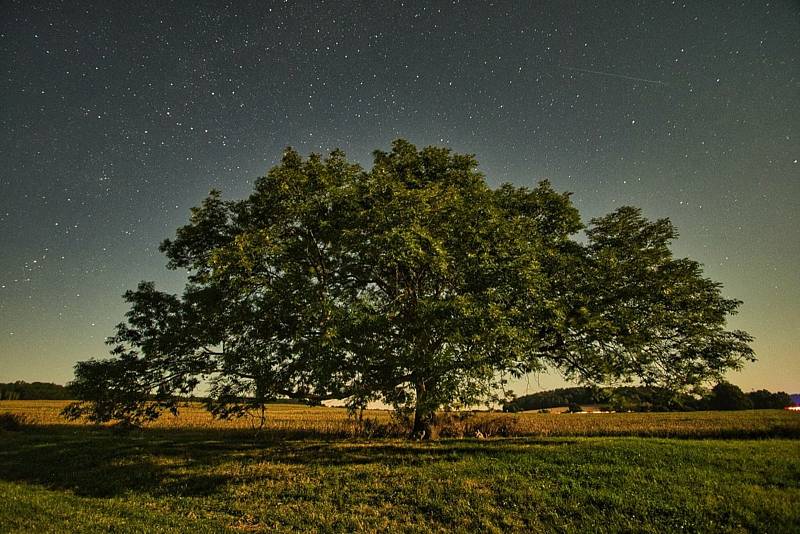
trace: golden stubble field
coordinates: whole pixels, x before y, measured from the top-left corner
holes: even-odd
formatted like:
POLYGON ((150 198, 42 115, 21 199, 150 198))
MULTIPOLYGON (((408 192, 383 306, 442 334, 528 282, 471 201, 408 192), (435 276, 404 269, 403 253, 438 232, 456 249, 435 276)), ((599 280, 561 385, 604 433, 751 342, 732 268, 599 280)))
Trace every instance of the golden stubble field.
MULTIPOLYGON (((800 437, 800 414, 782 410, 752 410, 731 412, 616 413, 589 413, 575 414, 539 413, 461 412, 440 414, 444 436, 471 436, 479 429, 486 437, 511 436, 638 436, 702 438, 707 437, 800 437)), ((333 437, 355 437, 364 435, 364 424, 349 416, 346 409, 338 407, 312 407, 288 404, 272 404, 267 407, 267 419, 263 431, 273 433, 303 433, 333 437)), ((257 421, 248 417, 230 420, 215 420, 200 404, 192 403, 182 407, 177 417, 167 414, 145 426, 152 429, 201 430, 255 430, 257 421)), ((67 421, 58 414, 69 401, 0 401, 0 413, 9 412, 24 416, 29 423, 39 426, 54 425, 88 425, 84 422, 67 421)), ((372 429, 391 423, 391 412, 387 410, 365 410, 363 417, 372 429)))

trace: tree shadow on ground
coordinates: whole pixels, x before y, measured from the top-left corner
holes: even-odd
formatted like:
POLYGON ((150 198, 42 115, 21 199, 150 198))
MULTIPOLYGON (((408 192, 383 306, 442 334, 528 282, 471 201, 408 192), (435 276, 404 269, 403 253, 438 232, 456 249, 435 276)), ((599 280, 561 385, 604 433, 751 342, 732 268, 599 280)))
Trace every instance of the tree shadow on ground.
POLYGON ((21 432, 6 432, 0 435, 0 480, 29 483, 72 492, 76 495, 94 497, 115 497, 129 492, 146 493, 156 496, 205 496, 224 491, 233 478, 228 472, 237 472, 236 483, 241 482, 249 464, 264 463, 294 467, 367 466, 374 464, 392 467, 409 467, 481 457, 495 458, 534 452, 533 446, 568 446, 576 440, 545 440, 526 438, 510 438, 494 440, 446 440, 431 443, 386 439, 360 440, 311 440, 283 439, 274 434, 259 439, 242 432, 163 430, 139 430, 123 433, 104 428, 52 425, 31 427, 21 432))

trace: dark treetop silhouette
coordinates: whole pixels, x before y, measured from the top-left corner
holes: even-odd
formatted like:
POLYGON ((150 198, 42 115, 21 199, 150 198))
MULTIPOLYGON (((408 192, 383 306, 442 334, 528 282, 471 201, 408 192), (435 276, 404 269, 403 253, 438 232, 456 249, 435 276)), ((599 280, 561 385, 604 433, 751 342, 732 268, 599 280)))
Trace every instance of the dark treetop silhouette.
POLYGON ((719 284, 703 277, 698 262, 673 258, 668 245, 677 235, 669 220, 647 221, 636 208, 626 207, 591 222, 585 244, 572 239, 583 227, 568 194, 555 192, 546 181, 531 189, 507 185, 490 190, 472 157, 432 146, 421 150, 399 139, 388 153, 376 150, 370 172, 348 162, 342 152, 306 158, 287 148, 281 164, 257 181, 253 194, 243 201, 224 201, 216 190, 192 214, 190 222, 162 245, 171 269, 188 269, 189 280, 182 296, 164 294, 146 281, 124 295, 131 308, 111 339, 113 359, 78 362, 73 387, 83 401, 67 408, 67 416, 136 423, 156 417, 163 409, 177 410, 177 395, 190 393, 202 381, 210 385, 208 408, 219 417, 239 415, 279 396, 316 402, 337 397, 355 409, 380 399, 413 416, 414 435, 435 436, 435 412, 442 407, 469 406, 501 392, 506 378, 553 366, 570 378, 593 383, 610 383, 630 379, 682 389, 713 379, 753 358, 746 332, 724 330, 726 316, 735 312, 741 302, 721 297, 719 284))

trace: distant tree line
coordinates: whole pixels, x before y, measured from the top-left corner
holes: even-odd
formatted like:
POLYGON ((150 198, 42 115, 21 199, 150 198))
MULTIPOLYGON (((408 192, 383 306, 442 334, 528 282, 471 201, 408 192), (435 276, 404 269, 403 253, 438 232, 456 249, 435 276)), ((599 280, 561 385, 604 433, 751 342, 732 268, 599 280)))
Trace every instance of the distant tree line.
POLYGON ((75 397, 68 387, 53 383, 37 382, 28 383, 23 381, 17 381, 12 383, 0 383, 0 400, 65 400, 74 399, 75 397))
POLYGON ((784 392, 771 392, 765 389, 745 393, 736 385, 726 382, 720 382, 709 391, 699 394, 676 392, 665 388, 645 386, 630 386, 611 388, 574 387, 549 390, 519 397, 503 405, 503 411, 512 412, 531 410, 541 410, 567 406, 572 407, 583 405, 598 405, 614 411, 681 411, 714 410, 775 409, 780 409, 793 404, 792 397, 784 392))

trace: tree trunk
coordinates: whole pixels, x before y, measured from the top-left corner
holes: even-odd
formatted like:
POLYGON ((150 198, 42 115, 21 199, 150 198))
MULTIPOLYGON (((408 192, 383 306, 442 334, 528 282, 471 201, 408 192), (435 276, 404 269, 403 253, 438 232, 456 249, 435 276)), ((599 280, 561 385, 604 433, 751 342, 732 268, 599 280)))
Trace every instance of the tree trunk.
POLYGON ((435 424, 435 411, 428 405, 428 391, 426 385, 421 382, 415 384, 416 398, 414 418, 414 423, 411 434, 411 439, 426 440, 434 440, 438 438, 438 430, 435 424))

